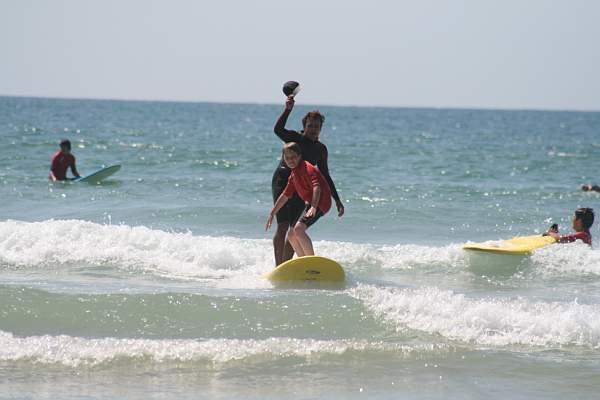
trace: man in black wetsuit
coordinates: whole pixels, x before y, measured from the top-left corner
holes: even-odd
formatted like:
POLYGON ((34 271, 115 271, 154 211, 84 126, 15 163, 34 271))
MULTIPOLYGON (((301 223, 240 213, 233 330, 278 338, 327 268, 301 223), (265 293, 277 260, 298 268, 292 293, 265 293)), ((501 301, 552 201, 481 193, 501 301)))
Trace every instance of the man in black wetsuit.
MULTIPOLYGON (((294 99, 291 95, 286 102, 285 109, 277 121, 273 131, 284 143, 295 142, 300 145, 303 159, 318 167, 319 170, 328 183, 340 217, 344 214, 344 206, 340 199, 328 169, 328 154, 327 147, 318 140, 325 117, 317 111, 309 112, 302 120, 304 130, 300 132, 286 129, 285 125, 294 105, 294 99)), ((305 208, 305 203, 295 194, 277 214, 277 228, 273 242, 276 265, 293 258, 294 250, 286 238, 287 230, 295 224, 305 208)), ((275 171, 272 180, 272 190, 274 203, 283 191, 288 181, 291 172, 282 159, 275 171)))

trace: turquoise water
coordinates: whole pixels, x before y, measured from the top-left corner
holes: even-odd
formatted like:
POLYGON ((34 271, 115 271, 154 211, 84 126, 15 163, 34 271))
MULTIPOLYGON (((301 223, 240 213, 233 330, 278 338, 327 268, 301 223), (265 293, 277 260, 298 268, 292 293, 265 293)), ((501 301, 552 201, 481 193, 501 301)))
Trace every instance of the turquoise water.
MULTIPOLYGON (((579 191, 582 183, 600 183, 596 165, 600 155, 600 113, 521 111, 319 107, 327 119, 320 139, 329 147, 331 173, 347 209, 344 218, 329 214, 310 229, 317 253, 339 260, 350 276, 345 290, 286 290, 274 288, 261 276, 273 267, 271 234, 263 229, 271 204, 270 182, 282 145, 271 129, 283 105, 253 105, 0 98, 0 325, 0 398, 147 398, 151 396, 187 398, 538 398, 593 397, 600 388, 600 252, 583 245, 554 245, 525 258, 471 257, 462 251, 461 243, 543 232, 553 221, 569 232, 572 211, 579 206, 597 207, 600 195, 579 191), (90 173, 104 165, 122 164, 122 170, 101 185, 48 183, 49 161, 62 137, 70 138, 81 174, 90 173)), ((298 129, 308 107, 297 105, 287 127, 298 129)), ((600 239, 596 224, 591 233, 600 239)))

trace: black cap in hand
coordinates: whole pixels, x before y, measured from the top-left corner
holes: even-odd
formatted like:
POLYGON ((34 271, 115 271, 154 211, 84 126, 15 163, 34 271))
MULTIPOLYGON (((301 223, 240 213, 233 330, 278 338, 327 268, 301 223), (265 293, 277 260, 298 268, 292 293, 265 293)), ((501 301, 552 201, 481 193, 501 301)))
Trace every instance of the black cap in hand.
POLYGON ((300 85, 298 82, 294 81, 289 81, 283 84, 283 93, 287 96, 294 96, 298 93, 300 89, 300 85))

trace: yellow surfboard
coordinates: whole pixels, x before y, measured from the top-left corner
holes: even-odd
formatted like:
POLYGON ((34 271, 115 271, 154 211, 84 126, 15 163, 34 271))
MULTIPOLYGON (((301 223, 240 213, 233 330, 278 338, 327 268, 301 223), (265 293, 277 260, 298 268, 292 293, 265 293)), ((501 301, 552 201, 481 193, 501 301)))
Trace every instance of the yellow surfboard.
POLYGON ((509 240, 505 240, 489 241, 481 243, 469 243, 463 246, 463 249, 467 250, 501 254, 524 255, 531 253, 534 250, 555 243, 556 239, 549 236, 533 235, 529 236, 516 237, 509 240))
POLYGON ((281 264, 265 276, 268 280, 275 282, 344 282, 345 278, 345 274, 343 268, 336 261, 320 256, 305 256, 289 260, 281 264))

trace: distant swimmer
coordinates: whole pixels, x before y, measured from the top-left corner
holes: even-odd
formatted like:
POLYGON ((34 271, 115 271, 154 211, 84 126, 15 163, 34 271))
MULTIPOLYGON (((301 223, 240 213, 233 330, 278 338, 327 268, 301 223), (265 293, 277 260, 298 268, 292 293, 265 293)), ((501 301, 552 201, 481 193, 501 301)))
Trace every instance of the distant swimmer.
POLYGON ((555 223, 544 235, 554 237, 558 243, 570 243, 579 240, 589 245, 592 245, 592 237, 590 231, 590 229, 594 221, 594 211, 590 208, 578 208, 573 215, 572 226, 576 233, 567 235, 560 235, 558 231, 558 227, 555 223))
POLYGON ((589 191, 600 192, 600 186, 598 185, 593 185, 589 184, 587 185, 582 185, 582 190, 585 191, 589 191))
MULTIPOLYGON (((299 90, 298 82, 287 82, 283 89, 287 97, 284 111, 278 119, 274 128, 275 133, 284 143, 296 142, 300 147, 303 160, 307 161, 318 169, 327 182, 333 196, 339 216, 343 215, 345 210, 329 172, 328 161, 328 149, 319 139, 325 117, 318 111, 312 111, 306 114, 302 120, 303 131, 299 132, 286 129, 285 125, 295 103, 294 96, 299 90)), ((273 238, 274 253, 276 265, 293 258, 294 249, 286 239, 286 233, 296 222, 304 210, 304 202, 295 194, 277 213, 277 230, 273 238)), ((278 199, 286 186, 290 174, 290 170, 282 159, 275 171, 272 178, 272 194, 274 202, 278 199)))
POLYGON ((291 142, 283 146, 282 158, 291 171, 287 184, 275 203, 269 215, 266 225, 267 230, 271 227, 273 219, 277 214, 296 193, 303 202, 305 206, 298 221, 291 225, 288 234, 289 241, 298 256, 309 256, 314 254, 313 243, 305 231, 320 218, 328 212, 331 207, 331 191, 329 185, 321 172, 314 165, 302 159, 302 151, 299 144, 291 142))
POLYGON ((71 144, 69 140, 65 139, 60 142, 60 150, 57 151, 52 158, 49 178, 53 181, 61 181, 70 180, 81 177, 76 168, 76 163, 74 155, 71 152, 71 144), (71 171, 75 178, 70 179, 66 177, 67 170, 70 166, 71 171))

